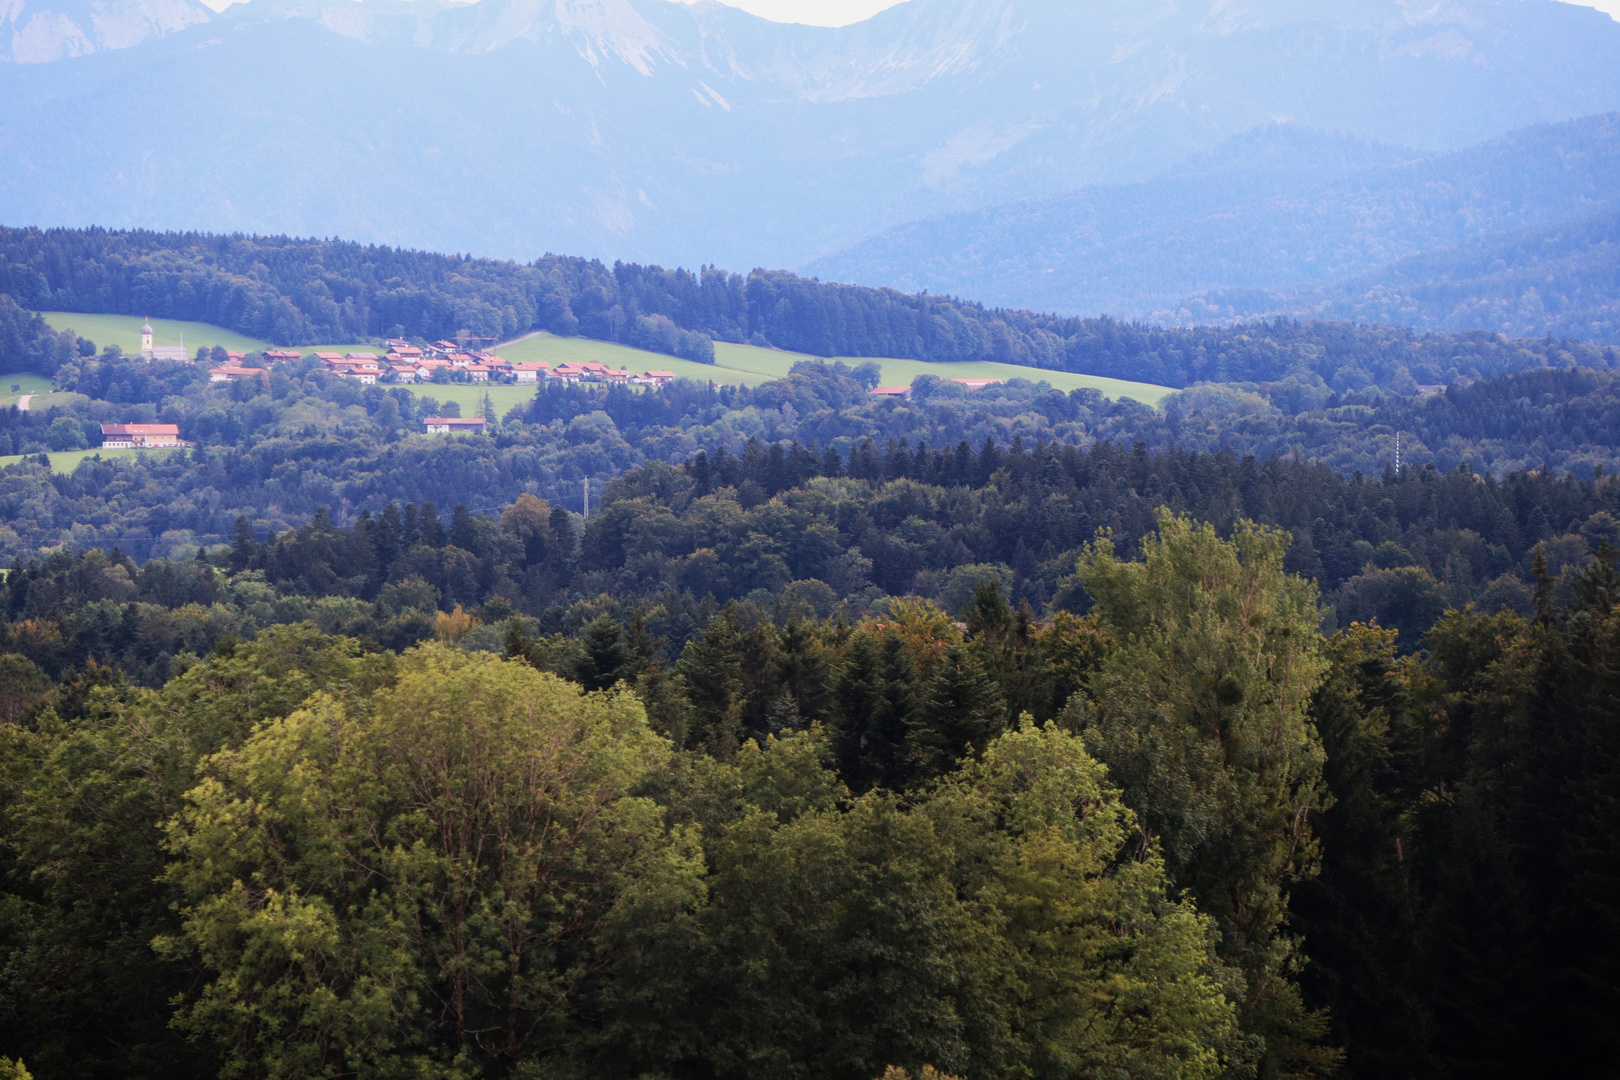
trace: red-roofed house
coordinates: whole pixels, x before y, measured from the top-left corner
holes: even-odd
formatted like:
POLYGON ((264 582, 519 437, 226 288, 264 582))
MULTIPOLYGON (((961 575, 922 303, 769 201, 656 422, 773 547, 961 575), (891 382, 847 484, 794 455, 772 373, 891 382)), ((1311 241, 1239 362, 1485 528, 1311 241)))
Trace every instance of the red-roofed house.
POLYGON ((249 378, 262 378, 266 373, 264 369, 244 367, 234 364, 228 364, 209 368, 210 383, 227 382, 234 382, 249 378))
POLYGON ((142 448, 183 447, 192 445, 180 439, 177 424, 103 424, 101 428, 103 436, 103 447, 111 449, 122 448, 142 448))
POLYGON ((490 375, 490 370, 487 366, 479 364, 471 365, 464 369, 473 382, 488 382, 490 375))
POLYGON ((424 418, 425 433, 460 433, 481 434, 485 431, 486 423, 485 418, 435 417, 424 418))
POLYGON ((909 399, 912 391, 911 386, 901 386, 878 387, 869 391, 869 395, 909 399))
POLYGON ((271 363, 294 362, 301 360, 303 355, 295 351, 275 350, 265 350, 262 354, 266 360, 271 363))

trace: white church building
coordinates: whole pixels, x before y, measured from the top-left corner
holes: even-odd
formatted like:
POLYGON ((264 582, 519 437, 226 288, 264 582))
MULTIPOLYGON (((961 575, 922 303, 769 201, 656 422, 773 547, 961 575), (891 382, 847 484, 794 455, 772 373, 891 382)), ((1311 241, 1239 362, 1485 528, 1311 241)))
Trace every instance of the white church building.
POLYGON ((154 347, 153 342, 154 331, 148 320, 142 326, 140 358, 148 361, 161 360, 184 361, 188 359, 185 352, 184 346, 170 346, 154 347))

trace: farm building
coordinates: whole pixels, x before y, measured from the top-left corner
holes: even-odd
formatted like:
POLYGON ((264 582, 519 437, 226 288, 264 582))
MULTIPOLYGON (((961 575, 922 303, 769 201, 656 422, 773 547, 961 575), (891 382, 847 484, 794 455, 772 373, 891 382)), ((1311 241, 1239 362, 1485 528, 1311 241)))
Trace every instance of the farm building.
POLYGON ((458 433, 481 434, 485 431, 486 421, 482 418, 438 417, 429 417, 424 419, 425 433, 458 433))

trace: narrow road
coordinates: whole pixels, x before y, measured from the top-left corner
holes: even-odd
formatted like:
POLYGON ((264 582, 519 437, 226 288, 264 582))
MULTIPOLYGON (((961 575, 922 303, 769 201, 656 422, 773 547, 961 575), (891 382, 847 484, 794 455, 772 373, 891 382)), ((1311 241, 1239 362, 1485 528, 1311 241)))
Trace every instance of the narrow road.
POLYGON ((19 396, 17 404, 19 411, 29 411, 31 398, 35 395, 29 394, 19 396))
POLYGON ((505 342, 502 342, 491 347, 490 352, 539 336, 547 331, 532 331, 505 342))

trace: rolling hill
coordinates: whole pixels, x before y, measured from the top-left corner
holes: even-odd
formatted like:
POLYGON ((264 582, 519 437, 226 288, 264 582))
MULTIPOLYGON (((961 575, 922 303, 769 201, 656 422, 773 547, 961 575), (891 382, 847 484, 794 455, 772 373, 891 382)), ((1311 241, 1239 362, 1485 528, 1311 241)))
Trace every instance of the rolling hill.
MULTIPOLYGON (((499 354, 513 362, 543 360, 554 365, 570 362, 597 361, 638 371, 649 369, 673 370, 678 376, 729 385, 753 386, 786 376, 795 361, 814 358, 804 354, 740 344, 716 343, 716 364, 700 364, 611 342, 539 332, 499 347, 499 354)), ((1049 383, 1058 390, 1095 389, 1111 398, 1128 398, 1155 405, 1172 388, 1142 382, 992 362, 941 363, 891 358, 875 358, 885 383, 908 384, 920 374, 935 374, 942 378, 1022 379, 1049 383)), ((70 329, 103 345, 115 342, 128 353, 138 350, 140 321, 124 316, 45 311, 46 320, 56 329, 70 329)), ((271 344, 202 323, 173 320, 152 320, 157 344, 219 345, 234 350, 264 349, 271 344)), ((410 388, 443 401, 459 401, 465 415, 473 415, 487 390, 500 413, 533 395, 533 387, 426 384, 410 388)), ((366 345, 301 346, 305 354, 324 348, 346 351, 366 345)), ((852 366, 871 358, 842 358, 852 366)))

